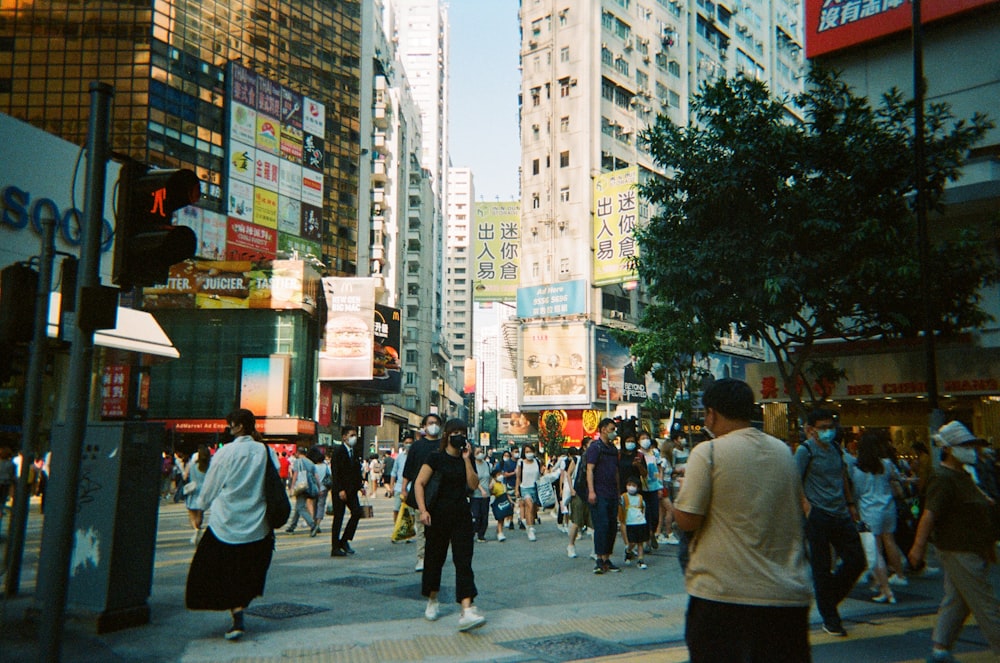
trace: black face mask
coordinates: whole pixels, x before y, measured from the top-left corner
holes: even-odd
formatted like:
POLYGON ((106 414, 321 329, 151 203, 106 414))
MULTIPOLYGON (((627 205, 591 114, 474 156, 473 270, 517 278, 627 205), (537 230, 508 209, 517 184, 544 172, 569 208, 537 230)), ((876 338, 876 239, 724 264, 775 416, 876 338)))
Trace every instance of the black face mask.
POLYGON ((462 450, 466 445, 467 441, 467 437, 459 434, 460 435, 453 435, 449 437, 449 445, 456 449, 462 450))

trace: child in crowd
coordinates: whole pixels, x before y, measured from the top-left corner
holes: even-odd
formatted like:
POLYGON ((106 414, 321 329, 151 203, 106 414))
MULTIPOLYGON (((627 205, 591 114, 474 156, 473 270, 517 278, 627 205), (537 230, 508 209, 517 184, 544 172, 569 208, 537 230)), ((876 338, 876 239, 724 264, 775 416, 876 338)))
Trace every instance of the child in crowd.
POLYGON ((504 526, 505 522, 509 522, 513 512, 513 506, 509 498, 504 477, 504 471, 500 463, 492 472, 489 487, 490 494, 493 498, 492 510, 497 524, 497 541, 502 542, 506 540, 504 533, 504 526), (505 501, 507 505, 503 505, 505 501))
POLYGON ((649 539, 649 531, 645 515, 645 506, 643 498, 639 491, 639 480, 634 477, 629 477, 626 482, 626 492, 621 495, 619 505, 619 521, 621 526, 623 539, 626 545, 625 564, 630 565, 632 560, 637 558, 637 565, 639 569, 648 569, 647 565, 644 560, 644 545, 649 539))

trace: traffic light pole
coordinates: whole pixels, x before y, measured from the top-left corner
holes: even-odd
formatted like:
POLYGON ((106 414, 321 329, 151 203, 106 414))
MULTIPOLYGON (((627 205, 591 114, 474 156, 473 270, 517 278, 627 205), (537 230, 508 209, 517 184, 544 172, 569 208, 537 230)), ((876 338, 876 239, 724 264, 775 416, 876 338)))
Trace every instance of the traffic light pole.
POLYGON ((87 171, 84 216, 81 231, 81 255, 76 294, 77 309, 73 328, 69 376, 66 388, 70 395, 66 421, 67 439, 60 441, 61 456, 54 454, 52 460, 52 480, 47 487, 48 495, 39 566, 37 597, 41 603, 38 636, 40 661, 55 662, 60 660, 72 547, 79 468, 82 455, 82 445, 87 426, 93 361, 93 329, 82 329, 79 325, 81 307, 85 305, 84 291, 100 284, 100 250, 109 150, 110 111, 114 88, 106 83, 91 81, 90 86, 90 111, 87 146, 87 171))
POLYGON ((47 344, 47 330, 49 303, 55 253, 55 231, 57 222, 55 218, 46 218, 41 221, 43 232, 36 297, 33 333, 26 381, 23 414, 20 474, 17 480, 15 497, 11 515, 10 538, 7 543, 6 558, 5 596, 12 598, 18 594, 29 505, 29 475, 33 465, 39 419, 42 386, 47 344))

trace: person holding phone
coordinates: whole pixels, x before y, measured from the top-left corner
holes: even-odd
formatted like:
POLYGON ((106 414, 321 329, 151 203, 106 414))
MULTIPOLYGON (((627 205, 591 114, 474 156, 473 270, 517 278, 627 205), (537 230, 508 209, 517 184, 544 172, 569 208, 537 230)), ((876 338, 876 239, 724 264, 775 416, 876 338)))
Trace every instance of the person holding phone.
POLYGON ((431 621, 438 619, 440 610, 438 598, 443 568, 450 544, 456 573, 456 601, 461 604, 462 612, 459 621, 459 631, 466 631, 481 626, 486 620, 476 609, 473 603, 477 593, 472 565, 474 532, 468 494, 479 487, 480 482, 471 454, 465 421, 452 419, 446 423, 438 451, 432 452, 421 467, 414 483, 414 492, 421 523, 425 526, 426 548, 422 578, 422 594, 428 598, 424 616, 431 621), (435 476, 438 483, 436 494, 428 495, 427 487, 435 476))

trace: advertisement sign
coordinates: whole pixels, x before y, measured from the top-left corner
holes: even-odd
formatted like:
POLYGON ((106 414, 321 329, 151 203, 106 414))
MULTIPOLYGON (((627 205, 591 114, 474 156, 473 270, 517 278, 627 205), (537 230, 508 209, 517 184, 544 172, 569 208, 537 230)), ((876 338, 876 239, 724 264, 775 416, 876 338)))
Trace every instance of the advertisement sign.
POLYGON ((591 335, 584 323, 575 324, 522 326, 521 331, 521 387, 523 404, 541 407, 575 404, 589 404, 591 400, 588 385, 588 363, 591 335))
POLYGON ((341 388, 382 393, 400 393, 402 384, 400 359, 401 349, 401 309, 376 304, 373 325, 372 358, 372 379, 364 381, 344 381, 341 388))
POLYGON ((463 394, 472 394, 476 392, 478 379, 477 373, 478 361, 474 358, 468 357, 464 359, 463 373, 464 375, 463 394))
POLYGON ((551 409, 538 412, 517 412, 500 414, 498 421, 498 435, 501 445, 522 445, 528 443, 537 444, 539 429, 545 427, 551 422, 556 422, 563 438, 563 447, 579 447, 583 438, 593 438, 597 431, 599 421, 604 417, 603 411, 588 409, 551 409))
POLYGON ((638 221, 638 167, 631 167, 599 175, 594 180, 593 220, 594 272, 593 285, 598 286, 625 282, 636 278, 636 272, 629 267, 629 260, 638 255, 638 247, 634 237, 634 230, 638 221))
POLYGON ((594 390, 596 400, 604 400, 608 398, 606 391, 610 389, 610 400, 616 402, 623 401, 640 403, 646 400, 647 392, 644 377, 636 374, 629 352, 614 339, 607 328, 595 327, 595 361, 594 390))
MULTIPOLYGON (((806 0, 805 14, 806 20, 806 56, 810 58, 867 42, 889 35, 912 29, 912 4, 906 0, 863 1, 859 0, 806 0)), ((975 8, 993 4, 997 0, 921 0, 921 18, 923 24, 975 8)))
POLYGON ((326 277, 321 280, 327 307, 327 320, 320 352, 319 379, 335 381, 352 380, 373 380, 373 348, 375 303, 374 298, 375 280, 371 278, 347 277, 326 277))
POLYGON ((258 416, 282 416, 288 414, 287 409, 288 384, 290 369, 290 357, 286 355, 273 355, 266 357, 242 357, 241 362, 241 370, 239 407, 249 409, 258 416))
POLYGON ((319 275, 309 264, 298 260, 280 260, 256 262, 192 260, 172 266, 167 283, 143 289, 143 307, 148 310, 185 308, 216 309, 222 308, 301 309, 313 314, 319 294, 319 275))
MULTIPOLYGON (((226 135, 227 169, 225 180, 228 217, 272 230, 265 236, 247 225, 228 228, 229 244, 224 255, 230 259, 256 259, 272 257, 277 249, 277 231, 320 245, 324 199, 323 185, 325 110, 323 105, 235 63, 230 63, 227 70, 228 131, 226 135)), ((291 238, 284 243, 295 243, 291 238)))
POLYGON ((520 276, 520 202, 514 201, 492 203, 480 202, 474 204, 474 219, 473 264, 474 282, 473 301, 510 301, 515 299, 520 276))
POLYGON ((277 233, 275 229, 262 226, 234 218, 230 218, 227 231, 226 252, 226 257, 231 260, 251 260, 255 261, 272 259, 276 256, 277 246, 277 233))
POLYGON ((576 280, 568 282, 538 286, 522 287, 517 289, 517 316, 522 319, 564 316, 570 315, 585 314, 587 306, 587 289, 585 280, 576 280))
POLYGON ((125 418, 128 413, 128 388, 130 372, 130 366, 126 364, 114 364, 104 366, 102 374, 101 387, 101 419, 125 418))

